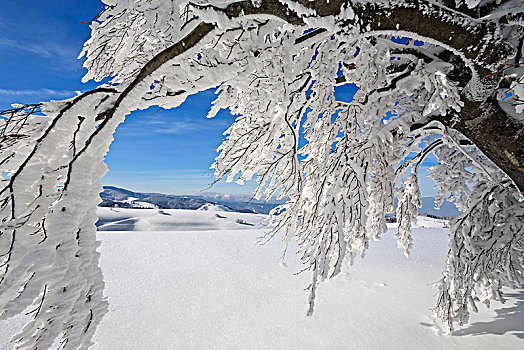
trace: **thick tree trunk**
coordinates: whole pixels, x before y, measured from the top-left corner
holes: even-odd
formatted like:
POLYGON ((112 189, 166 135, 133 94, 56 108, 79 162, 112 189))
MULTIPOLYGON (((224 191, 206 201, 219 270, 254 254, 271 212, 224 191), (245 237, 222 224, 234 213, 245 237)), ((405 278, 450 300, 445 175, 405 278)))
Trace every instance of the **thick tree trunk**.
POLYGON ((491 98, 482 103, 465 100, 465 105, 462 109, 459 122, 455 122, 450 119, 444 123, 457 130, 467 137, 488 157, 511 178, 519 188, 520 192, 524 194, 524 124, 507 115, 499 106, 495 98, 491 98))

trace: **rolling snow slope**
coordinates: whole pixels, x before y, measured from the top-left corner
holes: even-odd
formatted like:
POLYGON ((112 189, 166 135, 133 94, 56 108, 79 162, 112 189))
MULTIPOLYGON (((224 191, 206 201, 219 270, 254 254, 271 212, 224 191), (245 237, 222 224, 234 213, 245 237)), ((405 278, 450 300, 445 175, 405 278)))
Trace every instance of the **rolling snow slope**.
MULTIPOLYGON (((279 265, 284 244, 276 239, 265 245, 256 245, 257 238, 268 230, 263 215, 210 211, 99 208, 101 251, 101 265, 105 275, 107 296, 110 303, 109 311, 97 331, 92 349, 387 349, 524 349, 524 290, 508 291, 506 305, 493 303, 491 311, 481 307, 479 313, 472 316, 470 324, 457 329, 453 337, 448 336, 440 323, 434 321, 431 309, 435 301, 432 283, 438 280, 445 261, 447 238, 444 221, 421 218, 414 229, 414 246, 410 258, 405 258, 402 251, 397 249, 394 233, 390 229, 381 241, 373 243, 365 259, 357 259, 353 267, 345 269, 339 277, 322 283, 318 290, 315 312, 312 317, 305 317, 308 294, 302 290, 310 283, 310 274, 294 274, 302 268, 291 245, 285 260, 287 267, 279 265)), ((0 349, 7 349, 8 332, 14 332, 19 325, 20 318, 0 323, 0 349)))

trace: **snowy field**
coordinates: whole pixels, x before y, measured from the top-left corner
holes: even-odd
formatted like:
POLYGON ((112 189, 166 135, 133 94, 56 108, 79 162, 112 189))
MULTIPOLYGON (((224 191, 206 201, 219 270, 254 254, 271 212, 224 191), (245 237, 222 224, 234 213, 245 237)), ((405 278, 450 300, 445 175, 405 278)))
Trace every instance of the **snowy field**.
MULTIPOLYGON (((479 313, 472 316, 470 324, 456 330, 453 337, 446 335, 442 325, 434 321, 431 309, 435 301, 432 283, 438 281, 445 261, 447 234, 442 221, 420 218, 414 231, 414 246, 410 258, 405 258, 402 251, 397 249, 393 230, 389 230, 381 241, 373 243, 365 259, 358 259, 353 267, 345 269, 338 278, 322 283, 319 288, 314 316, 305 317, 308 293, 302 290, 311 282, 308 272, 295 276, 302 266, 290 247, 285 268, 279 264, 284 244, 276 239, 263 246, 256 244, 257 238, 267 231, 264 216, 220 211, 209 207, 207 211, 99 208, 101 251, 101 264, 105 277, 109 311, 98 328, 93 349, 394 349, 524 349, 524 290, 508 291, 506 306, 493 302, 491 310, 481 307, 479 313)), ((22 324, 23 317, 0 322, 0 349, 10 349, 9 338, 22 324)))

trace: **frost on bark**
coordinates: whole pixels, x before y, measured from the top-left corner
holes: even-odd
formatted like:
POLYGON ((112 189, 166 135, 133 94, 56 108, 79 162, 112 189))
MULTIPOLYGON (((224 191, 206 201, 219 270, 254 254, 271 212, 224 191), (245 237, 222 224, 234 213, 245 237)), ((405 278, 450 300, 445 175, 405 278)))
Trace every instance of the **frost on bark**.
POLYGON ((271 216, 275 227, 267 238, 281 233, 285 242, 297 238, 304 268, 312 273, 308 314, 312 314, 318 282, 338 275, 344 263, 364 255, 371 240, 377 240, 386 230, 385 214, 394 212, 393 199, 397 195, 398 241, 407 254, 414 244, 409 230, 420 205, 417 170, 427 155, 433 153, 439 162, 429 170, 438 187, 437 206, 444 200, 454 201, 464 213, 451 222, 448 261, 440 284, 435 312, 452 330, 454 323, 465 323, 478 302, 503 301, 502 286, 516 287, 523 283, 524 257, 524 148, 523 115, 524 83, 522 61, 524 10, 520 1, 406 1, 311 1, 307 0, 199 1, 130 1, 104 0, 106 7, 91 23, 92 35, 82 51, 88 71, 84 80, 112 77, 110 83, 69 100, 21 106, 2 112, 0 143, 3 176, 0 196, 0 315, 3 319, 28 310, 33 319, 14 339, 20 348, 45 348, 57 343, 61 349, 87 348, 99 322, 107 310, 95 238, 96 207, 101 189, 100 179, 107 169, 103 162, 115 129, 132 110, 158 106, 174 109, 190 95, 214 87, 218 93, 208 117, 227 107, 237 118, 227 131, 213 167, 216 177, 242 183, 253 178, 260 183, 254 196, 288 198, 271 216), (354 83, 360 88, 352 101, 337 101, 334 86, 354 83), (392 41, 393 37, 408 37, 407 45, 392 41))

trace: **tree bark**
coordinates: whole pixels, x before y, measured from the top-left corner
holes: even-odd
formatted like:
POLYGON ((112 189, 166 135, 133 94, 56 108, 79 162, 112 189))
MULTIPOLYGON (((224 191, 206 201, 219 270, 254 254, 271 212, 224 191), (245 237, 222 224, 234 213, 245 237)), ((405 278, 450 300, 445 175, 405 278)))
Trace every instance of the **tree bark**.
POLYGON ((467 137, 489 158, 515 182, 520 192, 524 194, 524 124, 508 116, 499 106, 495 98, 491 97, 486 102, 473 102, 468 100, 464 100, 465 104, 460 113, 460 118, 458 122, 454 122, 452 118, 448 118, 444 123, 448 126, 457 130, 467 137))

